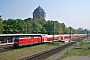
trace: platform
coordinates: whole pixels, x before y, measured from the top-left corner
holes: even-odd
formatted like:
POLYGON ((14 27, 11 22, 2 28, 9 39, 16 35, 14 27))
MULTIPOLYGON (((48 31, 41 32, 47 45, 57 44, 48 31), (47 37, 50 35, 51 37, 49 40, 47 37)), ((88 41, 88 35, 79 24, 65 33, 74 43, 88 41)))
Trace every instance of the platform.
POLYGON ((13 42, 9 43, 0 43, 0 46, 5 45, 13 45, 15 43, 13 42))

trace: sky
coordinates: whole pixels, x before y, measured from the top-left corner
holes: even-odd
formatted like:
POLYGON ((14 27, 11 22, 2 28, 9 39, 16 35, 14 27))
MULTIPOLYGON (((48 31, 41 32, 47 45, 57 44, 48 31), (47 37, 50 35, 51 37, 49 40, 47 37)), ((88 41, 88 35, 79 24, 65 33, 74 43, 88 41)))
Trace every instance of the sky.
POLYGON ((8 19, 10 18, 15 19, 19 18, 20 19, 32 18, 33 17, 33 13, 34 9, 36 9, 39 5, 45 10, 46 14, 46 20, 54 20, 54 21, 56 20, 61 23, 66 23, 64 24, 68 27, 70 26, 76 29, 79 28, 90 29, 90 0, 0 0, 0 16, 1 14, 3 19, 8 19))

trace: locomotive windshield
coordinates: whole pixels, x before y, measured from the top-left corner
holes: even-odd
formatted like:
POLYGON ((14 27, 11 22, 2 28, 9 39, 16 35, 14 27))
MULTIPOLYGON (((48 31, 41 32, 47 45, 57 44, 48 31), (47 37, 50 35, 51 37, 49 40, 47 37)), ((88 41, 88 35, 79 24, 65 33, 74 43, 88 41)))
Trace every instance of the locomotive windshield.
POLYGON ((15 37, 14 42, 18 42, 18 38, 16 38, 15 37))

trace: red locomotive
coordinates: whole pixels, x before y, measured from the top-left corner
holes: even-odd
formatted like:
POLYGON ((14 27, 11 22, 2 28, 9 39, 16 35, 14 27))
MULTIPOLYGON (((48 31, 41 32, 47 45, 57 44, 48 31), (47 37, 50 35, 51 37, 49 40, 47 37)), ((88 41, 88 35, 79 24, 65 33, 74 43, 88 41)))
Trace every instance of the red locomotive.
POLYGON ((64 35, 44 35, 40 34, 42 35, 39 35, 35 34, 37 35, 33 34, 35 35, 30 35, 22 37, 16 38, 14 40, 14 45, 12 46, 17 47, 18 47, 22 46, 35 44, 38 43, 43 43, 55 41, 59 41, 64 39, 77 38, 86 36, 86 34, 72 34, 70 37, 70 34, 64 35))

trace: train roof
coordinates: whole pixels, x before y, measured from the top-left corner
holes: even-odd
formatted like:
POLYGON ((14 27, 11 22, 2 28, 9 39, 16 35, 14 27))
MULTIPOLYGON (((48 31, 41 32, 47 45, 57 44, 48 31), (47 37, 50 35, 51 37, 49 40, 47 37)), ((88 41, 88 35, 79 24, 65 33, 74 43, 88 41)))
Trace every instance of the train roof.
MULTIPOLYGON (((78 36, 79 35, 87 35, 85 34, 71 34, 72 35, 78 36)), ((65 34, 60 35, 63 36, 70 36, 70 34, 65 34)))
MULTIPOLYGON (((4 37, 13 36, 26 36, 33 35, 44 36, 49 34, 0 34, 0 37, 4 37)), ((70 36, 70 34, 62 34, 62 36, 70 36)), ((82 35, 80 34, 71 34, 74 35, 82 35)))
POLYGON ((60 36, 70 36, 70 34, 63 34, 60 36))
POLYGON ((8 36, 6 37, 11 36, 24 36, 35 35, 43 36, 44 35, 48 35, 46 34, 0 34, 1 37, 5 37, 8 36))

